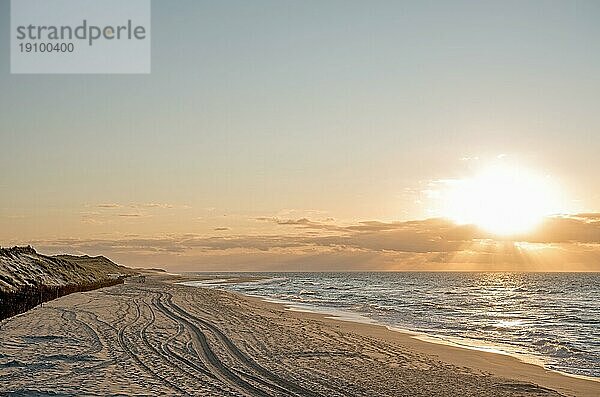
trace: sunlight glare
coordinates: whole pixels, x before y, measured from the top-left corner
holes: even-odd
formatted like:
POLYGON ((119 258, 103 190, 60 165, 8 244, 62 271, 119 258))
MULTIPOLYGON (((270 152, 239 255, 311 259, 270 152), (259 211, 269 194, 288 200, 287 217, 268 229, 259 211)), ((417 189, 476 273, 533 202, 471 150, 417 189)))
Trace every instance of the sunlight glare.
POLYGON ((558 211, 558 194, 549 177, 537 175, 525 169, 503 165, 496 165, 488 168, 472 178, 455 181, 446 199, 446 215, 458 223, 463 224, 474 224, 488 231, 498 235, 511 235, 528 232, 535 228, 545 217, 558 211))

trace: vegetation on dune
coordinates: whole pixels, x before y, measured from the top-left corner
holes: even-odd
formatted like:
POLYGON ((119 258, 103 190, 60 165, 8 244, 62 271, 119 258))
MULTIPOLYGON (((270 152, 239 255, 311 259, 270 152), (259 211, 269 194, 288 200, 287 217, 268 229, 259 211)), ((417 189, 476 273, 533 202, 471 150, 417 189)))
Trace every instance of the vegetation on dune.
POLYGON ((69 255, 49 256, 38 254, 31 246, 25 247, 0 248, 0 320, 26 311, 44 302, 75 292, 87 291, 117 284, 123 283, 124 278, 132 274, 132 270, 116 264, 104 257, 75 256, 69 255))

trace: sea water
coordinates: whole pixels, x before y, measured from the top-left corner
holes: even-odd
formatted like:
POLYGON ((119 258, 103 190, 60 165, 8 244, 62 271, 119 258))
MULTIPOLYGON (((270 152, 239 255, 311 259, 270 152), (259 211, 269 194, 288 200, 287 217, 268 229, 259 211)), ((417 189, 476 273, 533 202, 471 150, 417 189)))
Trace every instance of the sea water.
POLYGON ((270 299, 287 304, 294 309, 322 312, 358 319, 416 332, 434 340, 457 343, 465 346, 506 353, 541 363, 547 368, 571 374, 599 378, 600 374, 600 273, 429 273, 379 272, 375 273, 214 273, 220 280, 200 284, 270 299), (239 283, 221 282, 241 275, 256 277, 258 281, 239 283))

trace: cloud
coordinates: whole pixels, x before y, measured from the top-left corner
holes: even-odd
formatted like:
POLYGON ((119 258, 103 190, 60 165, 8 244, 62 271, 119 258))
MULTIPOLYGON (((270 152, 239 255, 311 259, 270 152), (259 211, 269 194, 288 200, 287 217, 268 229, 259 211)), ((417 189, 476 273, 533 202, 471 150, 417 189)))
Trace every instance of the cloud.
POLYGON ((278 219, 279 218, 273 217, 256 217, 255 220, 259 221, 272 222, 277 223, 278 219))
MULTIPOLYGON (((165 264, 177 269, 184 267, 193 270, 210 269, 243 270, 379 270, 541 270, 600 270, 600 220, 598 214, 579 214, 579 215, 548 218, 539 230, 529 235, 520 236, 515 241, 498 238, 471 225, 457 225, 446 219, 431 219, 401 222, 365 221, 350 225, 316 222, 306 218, 283 220, 273 217, 257 218, 282 226, 276 234, 232 235, 227 227, 214 227, 218 235, 183 234, 149 237, 132 236, 112 239, 64 239, 28 242, 51 253, 72 252, 113 257, 126 264, 145 266, 151 264, 165 264), (304 233, 293 232, 300 227, 304 233)), ((140 214, 120 214, 137 218, 140 214)))
POLYGON ((322 222, 317 221, 313 221, 307 218, 291 219, 281 219, 277 217, 258 217, 254 220, 261 221, 270 222, 278 225, 289 226, 295 226, 299 227, 312 229, 331 230, 343 230, 338 225, 332 224, 333 218, 327 218, 322 222))
MULTIPOLYGON (((128 205, 116 203, 103 203, 92 206, 98 209, 98 211, 88 211, 82 212, 82 217, 81 222, 92 225, 102 225, 110 223, 119 218, 145 218, 150 217, 154 210, 165 210, 179 208, 184 209, 188 209, 188 206, 181 206, 177 207, 176 205, 167 203, 133 203, 128 205), (133 212, 117 212, 116 210, 126 211, 130 210, 133 212)), ((86 207, 90 207, 88 204, 86 207)))
POLYGON ((571 218, 584 220, 587 221, 600 221, 600 213, 580 213, 582 214, 578 214, 571 216, 571 218))
POLYGON ((175 205, 166 203, 142 203, 140 204, 130 204, 131 209, 132 208, 149 208, 168 209, 172 209, 176 207, 175 205))
POLYGON ((168 203, 149 202, 147 203, 131 203, 127 204, 113 203, 104 203, 98 204, 94 207, 105 209, 112 209, 125 208, 150 209, 176 209, 174 208, 183 209, 189 209, 190 207, 186 205, 180 205, 168 203))
POLYGON ((306 218, 303 218, 295 220, 290 219, 286 220, 276 220, 277 224, 282 225, 304 225, 302 226, 315 224, 317 222, 312 222, 308 219, 306 218))
POLYGON ((522 240, 530 242, 559 243, 600 243, 600 214, 580 214, 572 216, 568 216, 547 218, 542 226, 535 232, 528 236, 523 236, 522 240))

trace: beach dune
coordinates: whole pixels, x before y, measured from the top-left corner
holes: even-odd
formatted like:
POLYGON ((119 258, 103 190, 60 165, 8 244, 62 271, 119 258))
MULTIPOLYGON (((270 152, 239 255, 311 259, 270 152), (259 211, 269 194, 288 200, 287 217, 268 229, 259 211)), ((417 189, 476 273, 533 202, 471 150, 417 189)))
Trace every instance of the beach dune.
POLYGON ((281 306, 223 291, 178 285, 164 275, 148 277, 145 283, 128 280, 125 284, 94 291, 69 295, 2 322, 0 330, 0 394, 73 395, 172 395, 227 396, 555 396, 561 395, 596 396, 600 394, 600 383, 565 376, 504 356, 429 343, 377 326, 333 320, 320 315, 287 311, 281 306))

